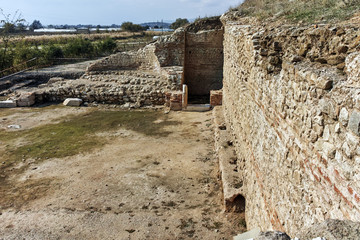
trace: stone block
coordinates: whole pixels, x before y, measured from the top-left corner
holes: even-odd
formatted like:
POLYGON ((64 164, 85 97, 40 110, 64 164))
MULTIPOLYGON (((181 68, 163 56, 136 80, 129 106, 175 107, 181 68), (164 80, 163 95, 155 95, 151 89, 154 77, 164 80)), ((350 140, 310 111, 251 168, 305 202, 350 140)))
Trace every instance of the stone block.
POLYGON ((340 123, 344 126, 346 126, 348 122, 349 118, 349 114, 346 108, 342 108, 340 112, 339 119, 340 123))
POLYGON ((332 88, 333 86, 333 81, 325 77, 318 77, 315 82, 316 87, 317 87, 324 90, 328 90, 332 88))
POLYGON ((16 101, 12 100, 7 100, 5 101, 0 101, 0 108, 13 108, 17 107, 16 101))
POLYGON ((17 100, 17 106, 22 107, 29 107, 35 104, 35 93, 22 93, 18 99, 17 100))
POLYGON ((345 61, 346 65, 346 71, 348 78, 349 82, 350 81, 358 82, 360 78, 360 52, 355 52, 353 53, 348 55, 345 61))
POLYGON ((355 111, 351 114, 348 125, 349 129, 357 135, 360 136, 360 112, 355 111))
POLYGON ((211 106, 215 106, 222 105, 222 90, 213 90, 211 91, 210 92, 210 104, 211 106))
POLYGON ((182 92, 174 92, 171 94, 170 101, 170 110, 178 111, 182 110, 182 92))
POLYGON ((82 99, 76 98, 67 98, 63 103, 63 105, 68 106, 80 106, 82 103, 82 99))

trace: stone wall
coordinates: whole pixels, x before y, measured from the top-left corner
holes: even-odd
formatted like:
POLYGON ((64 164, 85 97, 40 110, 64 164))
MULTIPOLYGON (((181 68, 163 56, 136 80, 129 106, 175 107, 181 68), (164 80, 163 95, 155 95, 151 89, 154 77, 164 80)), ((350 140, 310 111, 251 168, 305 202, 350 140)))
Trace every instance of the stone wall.
POLYGON ((132 107, 137 108, 146 106, 163 105, 165 102, 165 94, 170 91, 177 90, 180 81, 179 77, 182 73, 182 67, 171 67, 163 69, 163 75, 149 71, 128 70, 114 71, 90 72, 78 79, 51 78, 46 84, 42 84, 37 87, 24 89, 13 94, 20 94, 25 91, 26 92, 34 93, 36 97, 36 102, 40 103, 45 102, 59 102, 63 101, 67 98, 81 98, 86 103, 101 103, 123 105, 126 107, 132 107))
POLYGON ((89 72, 96 71, 104 71, 125 69, 126 70, 135 70, 135 69, 156 71, 160 72, 162 67, 177 66, 184 66, 184 43, 184 29, 179 29, 171 35, 161 37, 156 41, 136 51, 124 52, 118 53, 102 59, 87 67, 89 72))
POLYGON ((225 14, 222 19, 225 26, 224 39, 224 73, 223 102, 227 124, 231 129, 235 139, 234 143, 238 159, 239 178, 244 184, 240 192, 246 199, 246 219, 248 228, 260 227, 263 231, 271 229, 284 231, 294 236, 299 230, 330 218, 360 221, 360 125, 360 81, 359 76, 360 62, 360 32, 358 27, 338 25, 301 28, 289 26, 277 26, 269 27, 253 24, 245 19, 230 22, 225 14))
POLYGON ((222 88, 223 68, 223 29, 216 29, 214 30, 200 31, 195 33, 191 32, 186 32, 186 42, 185 65, 185 81, 189 89, 189 95, 209 95, 211 90, 217 90, 222 88))
POLYGON ((217 90, 222 88, 223 64, 223 29, 221 28, 221 23, 219 19, 213 20, 214 24, 220 25, 214 29, 200 30, 208 25, 203 26, 202 22, 192 25, 187 29, 180 28, 171 35, 161 37, 156 41, 135 52, 126 52, 118 53, 102 59, 89 66, 88 72, 96 72, 122 69, 123 70, 149 70, 163 74, 163 69, 168 67, 177 66, 184 67, 184 75, 181 83, 187 83, 190 95, 209 95, 211 90, 217 90))

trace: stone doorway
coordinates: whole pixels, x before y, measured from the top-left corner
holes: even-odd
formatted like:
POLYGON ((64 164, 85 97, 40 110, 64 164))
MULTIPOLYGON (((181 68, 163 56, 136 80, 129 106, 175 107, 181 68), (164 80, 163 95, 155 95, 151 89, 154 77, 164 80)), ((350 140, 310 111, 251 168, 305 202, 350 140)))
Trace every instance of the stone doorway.
POLYGON ((210 90, 217 90, 222 88, 223 70, 223 29, 217 29, 215 30, 207 30, 194 33, 192 32, 187 32, 185 38, 185 51, 184 82, 188 87, 188 102, 191 104, 202 104, 210 102, 210 90))

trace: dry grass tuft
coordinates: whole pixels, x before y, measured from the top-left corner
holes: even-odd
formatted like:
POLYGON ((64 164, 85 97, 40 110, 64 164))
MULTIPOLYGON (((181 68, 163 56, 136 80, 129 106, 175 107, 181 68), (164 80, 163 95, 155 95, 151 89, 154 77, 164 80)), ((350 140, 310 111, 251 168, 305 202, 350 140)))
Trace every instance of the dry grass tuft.
POLYGON ((276 20, 283 19, 294 23, 299 22, 309 23, 336 22, 347 20, 357 12, 360 11, 360 0, 245 0, 245 2, 238 7, 230 9, 230 11, 239 11, 242 16, 250 16, 258 18, 260 20, 267 20, 271 19, 276 20))

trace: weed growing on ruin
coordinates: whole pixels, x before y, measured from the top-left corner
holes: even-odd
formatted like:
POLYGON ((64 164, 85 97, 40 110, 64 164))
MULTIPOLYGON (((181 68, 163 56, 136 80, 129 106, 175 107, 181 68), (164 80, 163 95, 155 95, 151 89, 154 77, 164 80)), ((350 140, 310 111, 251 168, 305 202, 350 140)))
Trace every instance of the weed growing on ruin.
POLYGON ((303 1, 295 1, 279 0, 275 1, 263 0, 247 0, 238 7, 229 9, 229 11, 239 11, 242 16, 249 16, 256 17, 261 20, 270 19, 268 18, 279 19, 283 18, 293 22, 303 22, 307 23, 324 22, 333 22, 345 20, 352 16, 355 12, 360 10, 360 1, 358 0, 341 1, 337 0, 325 0, 319 1, 315 0, 303 1))

